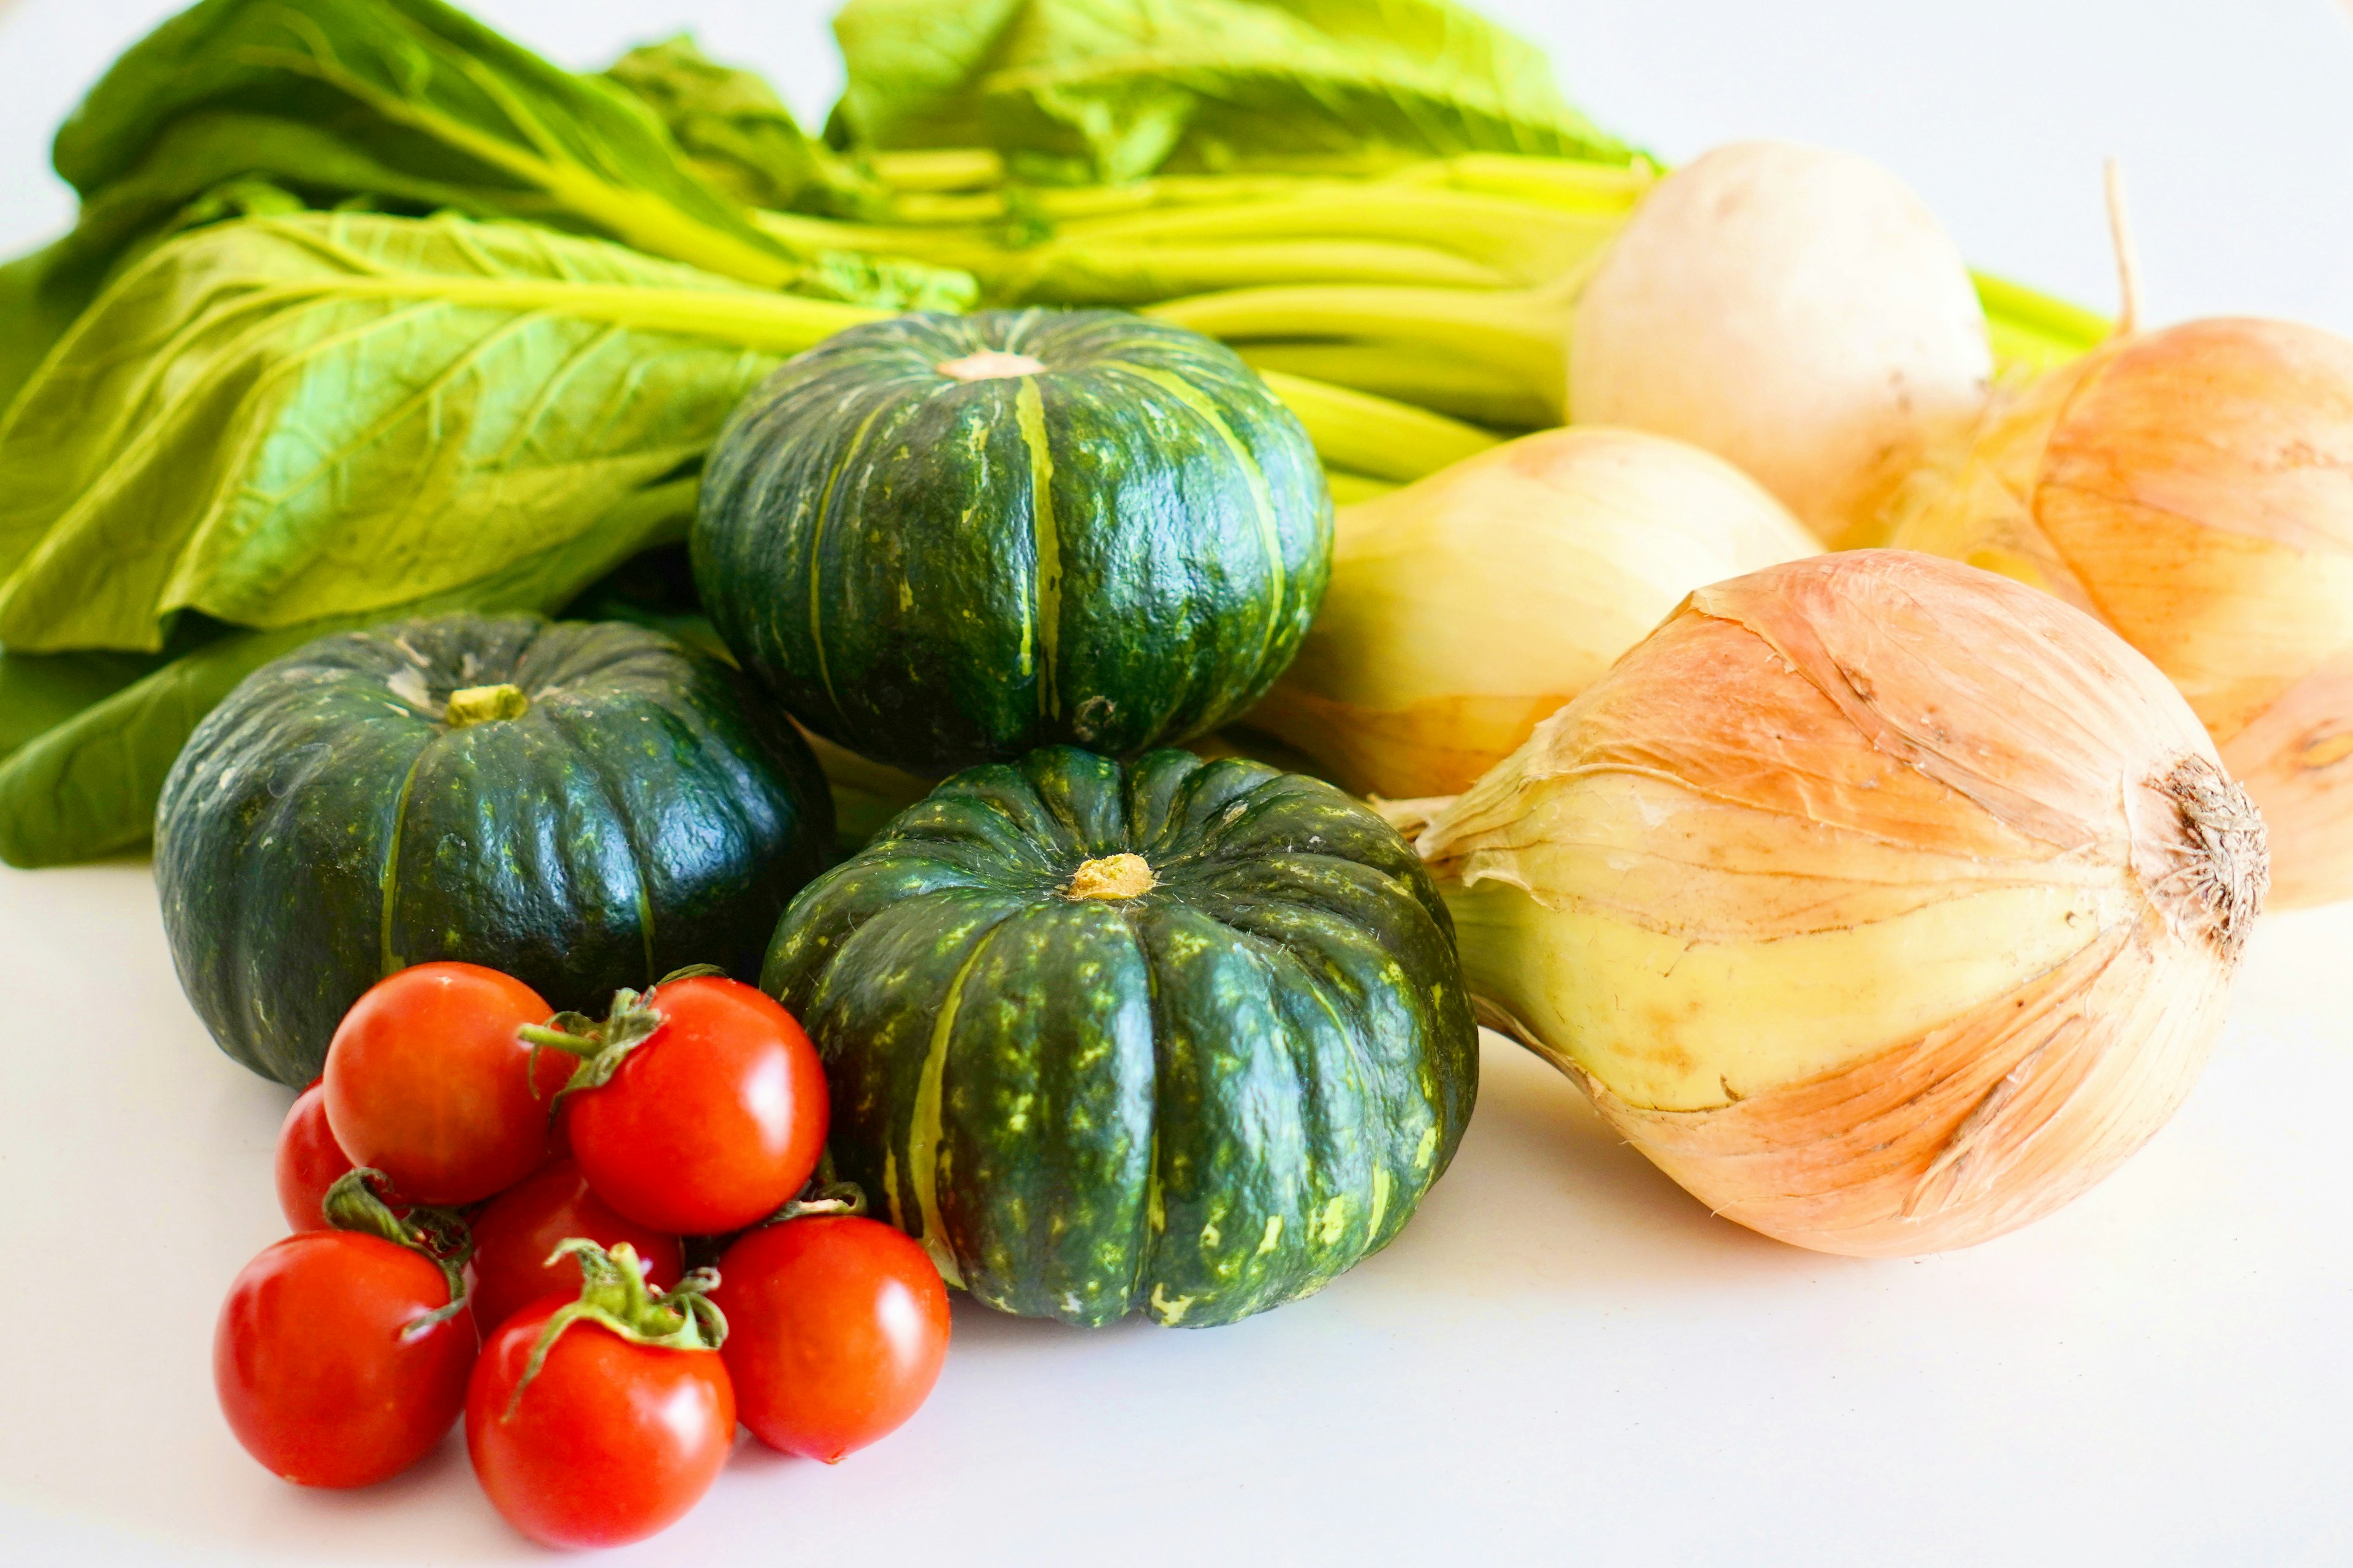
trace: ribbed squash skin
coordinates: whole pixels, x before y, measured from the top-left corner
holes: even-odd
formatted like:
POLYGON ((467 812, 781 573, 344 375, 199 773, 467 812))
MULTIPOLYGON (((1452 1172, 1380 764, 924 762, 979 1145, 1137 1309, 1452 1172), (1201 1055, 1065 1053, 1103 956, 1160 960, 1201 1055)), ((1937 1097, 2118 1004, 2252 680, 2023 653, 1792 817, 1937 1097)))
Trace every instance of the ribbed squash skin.
POLYGON ((370 984, 402 966, 441 958, 480 963, 517 975, 558 1008, 602 1009, 618 985, 643 986, 673 968, 708 961, 750 974, 778 910, 830 858, 830 799, 807 746, 781 718, 746 702, 736 672, 641 626, 455 616, 324 637, 252 674, 196 729, 168 777, 160 803, 154 861, 166 931, 183 987, 216 1041, 243 1065, 292 1085, 315 1077, 339 1017, 370 984), (452 690, 508 682, 531 699, 522 716, 452 728, 441 720, 452 690))
POLYGON ((784 365, 733 414, 708 463, 692 545, 697 584, 725 641, 806 725, 857 752, 928 775, 1060 742, 1122 755, 1202 732, 1250 705, 1291 659, 1320 601, 1329 571, 1333 508, 1314 449, 1297 419, 1229 349, 1194 332, 1119 312, 1032 310, 913 315, 850 329, 784 365), (987 350, 1029 356, 1046 371, 964 382, 936 368, 987 350))
POLYGON ((801 1018, 825 1056, 833 1098, 831 1147, 839 1170, 980 1300, 1005 1310, 1096 1326, 1140 1310, 1166 1324, 1219 1325, 1315 1291, 1395 1236, 1453 1153, 1476 1097, 1477 1037, 1444 906, 1413 850, 1384 821, 1327 784, 1247 762, 1158 750, 1127 766, 1074 748, 1050 748, 955 775, 796 899, 777 930, 762 982, 801 1018), (1129 899, 1073 898, 1073 873, 1090 858, 1140 854, 1158 882, 1129 899))

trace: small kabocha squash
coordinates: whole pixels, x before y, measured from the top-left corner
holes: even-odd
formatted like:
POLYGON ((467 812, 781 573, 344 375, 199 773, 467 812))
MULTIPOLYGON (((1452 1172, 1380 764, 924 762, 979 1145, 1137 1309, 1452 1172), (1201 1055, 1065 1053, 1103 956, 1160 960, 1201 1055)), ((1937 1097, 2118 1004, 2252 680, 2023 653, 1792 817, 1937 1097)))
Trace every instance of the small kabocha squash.
POLYGON ((825 781, 789 723, 746 696, 733 669, 639 626, 453 616, 323 637, 251 674, 197 727, 167 778, 159 807, 154 859, 166 931, 182 984, 213 1037, 241 1064, 292 1085, 314 1077, 343 1011, 383 974, 431 959, 470 960, 514 973, 558 1008, 600 1008, 618 985, 643 986, 675 967, 710 961, 750 975, 779 910, 830 858, 832 826, 825 781))
POLYGON ((860 754, 929 776, 1059 742, 1124 755, 1206 731, 1255 702, 1291 659, 1314 616, 1329 574, 1333 507, 1314 450, 1299 421, 1234 353, 1199 333, 1117 311, 1027 310, 902 317, 849 329, 785 364, 731 416, 708 463, 692 542, 695 580, 726 643, 809 729, 860 754))
POLYGON ((1313 1292, 1393 1238, 1451 1158, 1476 1096, 1477 1037, 1445 907, 1412 848, 1373 812, 1324 783, 1245 761, 1155 750, 1129 765, 1069 747, 957 773, 797 898, 777 929, 762 983, 800 1017, 825 1057, 833 1097, 831 1147, 840 1173, 863 1186, 876 1212, 923 1241, 947 1278, 999 1310, 1096 1326, 1140 1310, 1167 1325, 1219 1325, 1313 1292))

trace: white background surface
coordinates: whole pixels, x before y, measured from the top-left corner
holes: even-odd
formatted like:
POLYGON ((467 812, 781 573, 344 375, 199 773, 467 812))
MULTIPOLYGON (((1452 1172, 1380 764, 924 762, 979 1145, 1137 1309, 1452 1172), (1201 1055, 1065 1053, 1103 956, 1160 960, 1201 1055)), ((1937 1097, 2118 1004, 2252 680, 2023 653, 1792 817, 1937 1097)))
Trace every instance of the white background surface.
MULTIPOLYGON (((2272 919, 2258 934, 2217 1059, 2175 1122, 2101 1190, 2030 1231, 1962 1254, 1893 1264, 1818 1258, 1717 1222, 1604 1131, 1565 1080, 1490 1037, 1479 1112, 1454 1167, 1398 1244, 1315 1299, 1222 1331, 1079 1332, 959 1306, 953 1354, 931 1405, 900 1435, 832 1469, 744 1447, 700 1511, 617 1562, 900 1563, 2353 1563, 2353 1148, 2342 1109, 2353 1101, 2353 908, 2272 919)), ((470 1563, 538 1558, 479 1499, 455 1440, 412 1474, 363 1495, 311 1495, 273 1481, 235 1447, 211 1404, 211 1317, 235 1269, 279 1233, 268 1158, 287 1097, 217 1053, 177 993, 143 862, 0 879, 0 1253, 15 1268, 0 1333, 0 1561, 470 1563)), ((1895 167, 1937 205, 1974 261, 2105 308, 2112 299, 2096 193, 2102 155, 2126 158, 2154 317, 2251 310, 2353 329, 2353 21, 2325 0, 1492 0, 1491 10, 1550 44, 1569 92, 1606 122, 1674 159, 1734 135, 1783 134, 1855 147, 1895 167)), ((47 133, 112 54, 171 8, 153 0, 0 0, 0 252, 24 248, 69 218, 71 201, 45 168, 47 133)), ((839 79, 814 5, 775 0, 481 0, 486 17, 569 65, 693 24, 711 52, 762 67, 814 124, 839 79)))

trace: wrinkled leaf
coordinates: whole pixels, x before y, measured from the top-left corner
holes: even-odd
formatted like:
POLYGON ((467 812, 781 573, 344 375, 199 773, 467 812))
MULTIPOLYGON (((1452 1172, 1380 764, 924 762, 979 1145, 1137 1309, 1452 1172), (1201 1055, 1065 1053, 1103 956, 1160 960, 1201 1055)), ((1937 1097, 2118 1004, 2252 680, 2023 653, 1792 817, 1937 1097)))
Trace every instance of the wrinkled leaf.
POLYGON ((4 410, 48 350, 69 328, 95 287, 95 278, 86 289, 76 282, 69 237, 0 265, 0 410, 4 410))
POLYGON ((368 611, 460 587, 584 532, 619 497, 698 460, 733 405, 778 359, 871 313, 752 289, 608 244, 512 225, 309 213, 203 227, 160 247, 118 280, 78 322, 0 426, 0 642, 20 651, 160 647, 167 620, 184 609, 263 629, 368 611))
POLYGON ((849 0, 835 15, 832 25, 848 75, 827 130, 828 142, 887 148, 986 146, 988 131, 979 110, 984 81, 992 54, 1029 4, 1029 0, 849 0))
POLYGON ((100 201, 86 203, 78 226, 51 245, 0 266, 0 413, 5 411, 50 349, 100 290, 111 271, 177 232, 234 216, 301 211, 305 205, 299 196, 258 177, 225 179, 176 209, 150 201, 137 186, 111 187, 100 201))
POLYGON ((1449 0, 995 0, 944 6, 937 0, 851 0, 834 23, 849 68, 839 127, 847 137, 880 148, 965 144, 996 147, 1032 177, 1130 180, 1156 171, 1336 163, 1347 165, 1485 151, 1624 160, 1629 151, 1594 127, 1559 95, 1543 51, 1449 0))
POLYGON ((26 868, 77 862, 133 847, 149 837, 164 776, 196 724, 250 671, 320 636, 416 616, 470 610, 481 612, 555 611, 628 556, 664 541, 682 538, 691 517, 698 483, 690 478, 647 487, 607 508, 590 528, 565 543, 533 552, 483 581, 369 613, 330 618, 278 630, 230 632, 132 682, 47 731, 0 763, 0 861, 26 868))
POLYGON ((768 83, 755 73, 713 61, 685 34, 629 51, 605 72, 607 79, 633 93, 660 120, 692 167, 704 180, 746 205, 784 210, 849 214, 874 195, 839 156, 807 134, 768 83))
MULTIPOLYGON (((327 209, 353 204, 417 216, 444 209, 618 239, 646 252, 764 286, 896 308, 943 308, 973 296, 970 279, 911 263, 880 268, 797 247, 757 226, 737 198, 697 171, 723 165, 688 159, 642 98, 610 80, 565 72, 436 0, 207 0, 163 25, 118 59, 58 133, 53 160, 84 200, 74 231, 54 245, 0 268, 0 409, 78 313, 141 248, 202 219, 191 207, 232 183, 267 181, 294 205, 327 209)), ((734 150, 775 157, 786 132, 806 142, 777 103, 780 122, 762 120, 746 107, 768 90, 748 73, 724 71, 691 102, 683 56, 671 54, 667 75, 640 69, 641 85, 668 81, 687 124, 713 136, 739 113, 734 150)))
POLYGON ((4 410, 47 351, 110 279, 148 248, 188 228, 237 216, 294 212, 309 207, 358 207, 418 216, 444 208, 500 216, 463 182, 406 171, 378 160, 364 146, 323 126, 232 110, 198 109, 161 123, 142 154, 111 178, 85 190, 74 228, 58 241, 0 269, 0 408, 4 410))
MULTIPOLYGON (((773 287, 791 282, 798 260, 752 225, 740 206, 688 169, 664 131, 636 98, 603 80, 563 71, 439 0, 206 0, 163 25, 120 58, 61 128, 53 149, 57 171, 88 198, 116 183, 154 174, 157 156, 184 116, 239 115, 232 143, 250 148, 244 172, 270 174, 294 185, 408 195, 483 216, 513 217, 601 234, 660 256, 773 287)), ((174 205, 227 175, 216 172, 180 192, 174 205)))

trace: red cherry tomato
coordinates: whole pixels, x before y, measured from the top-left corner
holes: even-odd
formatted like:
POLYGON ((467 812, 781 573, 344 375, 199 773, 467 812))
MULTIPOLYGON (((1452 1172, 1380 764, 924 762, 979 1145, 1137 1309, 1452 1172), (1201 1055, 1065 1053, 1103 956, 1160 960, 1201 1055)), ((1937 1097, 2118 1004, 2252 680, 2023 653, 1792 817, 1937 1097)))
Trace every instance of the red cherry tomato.
POLYGON ((321 1205, 327 1190, 354 1164, 335 1141, 326 1119, 322 1080, 313 1080, 296 1100, 281 1125, 275 1153, 275 1178, 279 1205, 290 1228, 299 1232, 328 1228, 321 1205))
POLYGON ((683 1235, 718 1234, 743 1227, 772 1214, 801 1189, 816 1167, 828 1129, 827 1090, 818 1055, 798 1025, 780 1005, 751 986, 719 976, 694 976, 660 984, 638 1002, 661 1021, 625 1058, 607 1083, 566 1096, 565 1112, 574 1154, 593 1190, 617 1213, 660 1230, 683 1235))
POLYGON ((624 1220, 592 1193, 574 1163, 560 1159, 497 1197, 474 1221, 472 1309, 478 1321, 494 1330, 517 1310, 546 1296, 577 1297, 583 1281, 579 1264, 568 1256, 551 1265, 546 1261, 559 1243, 573 1237, 587 1237, 608 1248, 626 1241, 644 1263, 647 1282, 665 1289, 678 1283, 684 1268, 680 1238, 624 1220))
POLYGON ((722 1352, 734 1382, 742 1421, 765 1443, 786 1452, 831 1462, 889 1434, 913 1415, 936 1383, 950 1337, 949 1300, 941 1276, 920 1245, 888 1225, 845 1215, 806 1217, 764 1227, 741 1237, 723 1257, 712 1300, 726 1316, 729 1330, 722 1352))
POLYGON ((552 1011, 532 988, 497 971, 468 963, 436 962, 396 972, 367 991, 343 1017, 330 1045, 323 1079, 327 1119, 335 1141, 354 1163, 382 1170, 395 1190, 415 1204, 460 1205, 489 1197, 533 1173, 551 1156, 550 1109, 574 1065, 559 1053, 543 1053, 534 1076, 530 1048, 516 1037, 520 1026, 543 1023, 552 1011))
POLYGON ((541 1331, 564 1301, 543 1298, 508 1320, 492 1336, 474 1369, 465 1397, 469 1456, 485 1492, 501 1513, 523 1534, 550 1547, 582 1548, 617 1545, 652 1535, 681 1517, 708 1490, 731 1450, 735 1425, 734 1399, 725 1364, 715 1352, 637 1345, 591 1321, 575 1321, 557 1338, 519 1400, 513 1397, 541 1331))
POLYGON ((468 1310, 411 1334, 411 1326, 448 1303, 446 1278, 431 1260, 377 1236, 324 1229, 290 1236, 263 1251, 238 1275, 218 1318, 214 1342, 214 1371, 219 1403, 236 1436, 252 1456, 285 1479, 312 1487, 350 1488, 374 1484, 405 1469, 437 1445, 462 1408, 477 1344, 476 1328, 468 1310))

